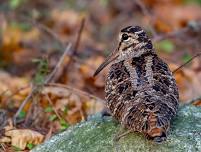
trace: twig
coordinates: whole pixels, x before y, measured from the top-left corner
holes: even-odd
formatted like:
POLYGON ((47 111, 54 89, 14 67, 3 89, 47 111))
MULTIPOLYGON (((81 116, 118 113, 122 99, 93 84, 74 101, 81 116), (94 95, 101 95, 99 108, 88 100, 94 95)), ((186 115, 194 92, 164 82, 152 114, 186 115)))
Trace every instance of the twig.
POLYGON ((44 141, 48 141, 46 140, 50 139, 51 135, 52 137, 53 128, 53 124, 51 122, 50 125, 49 130, 45 137, 44 141))
POLYGON ((73 91, 73 92, 77 92, 79 94, 86 96, 90 98, 96 99, 96 100, 101 102, 104 103, 105 103, 105 100, 102 99, 98 97, 93 95, 81 90, 74 88, 70 86, 56 83, 48 83, 50 84, 45 84, 45 86, 62 87, 60 88, 62 88, 73 91))
POLYGON ((85 19, 84 17, 81 21, 81 23, 78 33, 74 47, 72 54, 73 55, 75 55, 77 50, 78 50, 79 45, 82 33, 82 32, 84 28, 85 23, 85 19))
POLYGON ((16 125, 16 120, 18 116, 28 101, 31 100, 33 94, 36 90, 36 87, 33 87, 31 86, 32 89, 28 96, 27 96, 18 109, 16 113, 13 118, 13 124, 16 125))
POLYGON ((55 82, 64 72, 68 70, 69 67, 74 60, 74 56, 76 55, 79 44, 81 37, 82 32, 84 27, 85 22, 85 18, 83 18, 81 22, 80 29, 79 27, 78 35, 76 39, 75 44, 73 48, 69 54, 68 53, 69 59, 69 60, 67 64, 62 67, 60 65, 61 72, 57 73, 57 74, 54 79, 55 82))
POLYGON ((64 43, 59 39, 58 35, 49 28, 43 24, 39 23, 35 21, 34 20, 34 24, 40 29, 43 30, 50 35, 58 42, 62 49, 66 48, 65 47, 64 43))
POLYGON ((72 45, 70 44, 72 43, 69 43, 66 48, 63 54, 60 58, 57 64, 53 70, 46 79, 45 82, 45 84, 49 83, 53 78, 54 76, 58 71, 58 70, 60 67, 65 57, 65 56, 69 54, 69 51, 72 45))
POLYGON ((60 40, 58 35, 52 30, 48 27, 43 24, 38 22, 35 20, 31 18, 31 19, 25 16, 20 16, 21 19, 26 21, 37 27, 38 29, 45 32, 51 36, 57 43, 58 41, 58 43, 61 47, 63 50, 65 47, 64 43, 60 40))
POLYGON ((67 70, 71 64, 73 60, 73 56, 75 56, 77 52, 79 45, 81 37, 82 32, 84 28, 85 23, 85 19, 84 17, 81 21, 80 28, 79 28, 77 37, 75 43, 74 47, 70 55, 70 59, 68 63, 64 68, 66 69, 64 70, 67 70))
MULTIPOLYGON (((194 23, 193 25, 189 24, 189 25, 179 30, 168 33, 164 35, 157 36, 153 38, 153 41, 160 41, 168 38, 172 38, 176 36, 180 35, 187 32, 191 30, 191 31, 198 32, 201 28, 201 27, 200 23, 194 23)), ((201 55, 201 52, 197 54, 190 59, 185 63, 181 65, 174 70, 173 69, 173 74, 185 66, 197 57, 201 55)))
MULTIPOLYGON (((65 57, 69 51, 71 47, 71 43, 69 43, 66 48, 66 49, 60 59, 57 64, 53 70, 46 79, 44 83, 45 84, 51 81, 51 80, 54 76, 57 71, 58 71, 59 67, 62 63, 65 57)), ((38 86, 33 86, 30 93, 29 94, 22 103, 18 109, 16 113, 13 118, 13 123, 16 124, 16 120, 18 116, 26 104, 32 97, 34 93, 38 90, 38 86)))
POLYGON ((62 120, 61 116, 59 114, 56 109, 55 109, 53 104, 48 94, 45 94, 46 97, 49 103, 53 109, 54 112, 59 119, 60 120, 62 120))
POLYGON ((0 95, 0 97, 2 97, 10 90, 8 89, 4 90, 0 95))
POLYGON ((0 152, 4 152, 9 149, 6 149, 5 144, 4 143, 0 143, 1 146, 0 147, 2 147, 2 149, 0 149, 0 151, 0 152), (3 148, 3 151, 1 151, 2 150, 3 148))
POLYGON ((173 74, 178 71, 178 70, 182 68, 192 61, 192 60, 201 55, 201 52, 197 54, 190 59, 185 63, 181 65, 171 72, 173 73, 173 74))

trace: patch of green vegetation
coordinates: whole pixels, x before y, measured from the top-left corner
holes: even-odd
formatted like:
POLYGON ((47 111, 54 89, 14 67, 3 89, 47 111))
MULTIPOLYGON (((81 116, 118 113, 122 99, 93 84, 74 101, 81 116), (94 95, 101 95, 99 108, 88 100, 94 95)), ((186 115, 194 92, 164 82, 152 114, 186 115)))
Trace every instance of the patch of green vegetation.
POLYGON ((162 51, 166 53, 172 53, 174 50, 175 46, 172 41, 168 40, 162 40, 164 41, 160 41, 159 43, 155 43, 157 44, 155 45, 157 49, 158 50, 162 51))
POLYGON ((185 63, 189 61, 192 57, 190 54, 184 54, 182 57, 182 61, 185 63))
POLYGON ((15 151, 22 151, 22 149, 20 149, 20 148, 16 146, 12 146, 12 149, 15 151))
POLYGON ((24 0, 9 0, 9 5, 12 9, 16 9, 17 8, 21 5, 23 4, 24 0))
POLYGON ((32 149, 36 146, 34 144, 30 143, 29 143, 25 146, 30 150, 32 149))
POLYGON ((22 110, 19 114, 19 116, 18 117, 22 119, 25 118, 26 114, 26 112, 22 110))
POLYGON ((46 58, 42 59, 35 59, 31 61, 35 63, 39 66, 37 66, 37 71, 35 75, 34 80, 33 79, 34 84, 39 85, 43 85, 45 81, 45 79, 49 72, 48 64, 48 60, 46 58))
POLYGON ((201 5, 201 0, 184 0, 184 3, 189 4, 197 4, 201 5))
POLYGON ((66 105, 63 110, 63 111, 66 115, 68 112, 68 107, 66 105))
POLYGON ((53 114, 49 116, 49 121, 55 121, 57 118, 58 117, 54 114, 53 114))
POLYGON ((60 119, 61 130, 65 130, 66 129, 70 126, 68 122, 66 122, 63 118, 61 121, 60 119))
POLYGON ((99 0, 100 4, 104 7, 108 6, 109 0, 99 0))
POLYGON ((32 27, 31 24, 23 22, 19 22, 13 21, 12 23, 11 21, 11 25, 10 23, 11 27, 22 29, 21 30, 26 32, 31 30, 32 27))
POLYGON ((45 108, 45 112, 52 112, 53 110, 54 109, 50 106, 49 106, 45 108))

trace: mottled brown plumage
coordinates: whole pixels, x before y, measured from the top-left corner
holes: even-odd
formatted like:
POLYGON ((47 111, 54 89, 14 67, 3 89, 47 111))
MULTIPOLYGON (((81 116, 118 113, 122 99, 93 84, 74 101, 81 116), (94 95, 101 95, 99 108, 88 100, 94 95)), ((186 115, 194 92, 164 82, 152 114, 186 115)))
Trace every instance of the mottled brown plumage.
POLYGON ((165 141, 170 125, 170 121, 176 114, 178 107, 179 93, 176 84, 168 65, 159 58, 154 49, 151 41, 143 30, 138 26, 130 26, 121 30, 120 35, 119 47, 115 50, 97 70, 95 73, 96 76, 107 64, 112 63, 107 77, 105 89, 107 105, 113 117, 119 121, 123 126, 133 131, 143 132, 146 136, 146 137, 157 142, 165 141))

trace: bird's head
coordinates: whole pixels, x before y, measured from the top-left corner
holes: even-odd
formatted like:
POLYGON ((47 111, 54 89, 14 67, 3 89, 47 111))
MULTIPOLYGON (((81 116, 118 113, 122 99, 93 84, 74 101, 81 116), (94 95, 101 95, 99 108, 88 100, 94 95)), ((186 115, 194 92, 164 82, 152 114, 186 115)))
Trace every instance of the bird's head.
POLYGON ((95 77, 100 71, 101 71, 110 63, 117 63, 124 60, 128 60, 133 58, 135 57, 139 57, 145 54, 151 53, 155 53, 154 52, 153 46, 151 41, 147 35, 141 27, 137 26, 129 26, 127 27, 122 29, 119 34, 119 43, 118 48, 111 53, 107 58, 98 68, 94 74, 95 77))

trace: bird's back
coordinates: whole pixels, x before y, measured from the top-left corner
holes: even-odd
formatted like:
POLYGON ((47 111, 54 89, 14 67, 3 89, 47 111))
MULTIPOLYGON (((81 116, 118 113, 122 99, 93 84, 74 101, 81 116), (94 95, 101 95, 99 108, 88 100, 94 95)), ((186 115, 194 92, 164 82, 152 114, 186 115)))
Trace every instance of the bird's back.
POLYGON ((176 114, 178 106, 178 98, 179 100, 178 90, 175 81, 169 68, 167 64, 162 61, 156 54, 147 56, 145 55, 136 58, 132 58, 130 62, 124 60, 120 62, 113 64, 110 68, 109 73, 107 77, 105 90, 106 94, 107 106, 110 110, 113 116, 123 125, 127 128, 136 131, 144 133, 147 137, 156 141, 161 141, 166 139, 166 135, 169 129, 170 121, 176 114))

